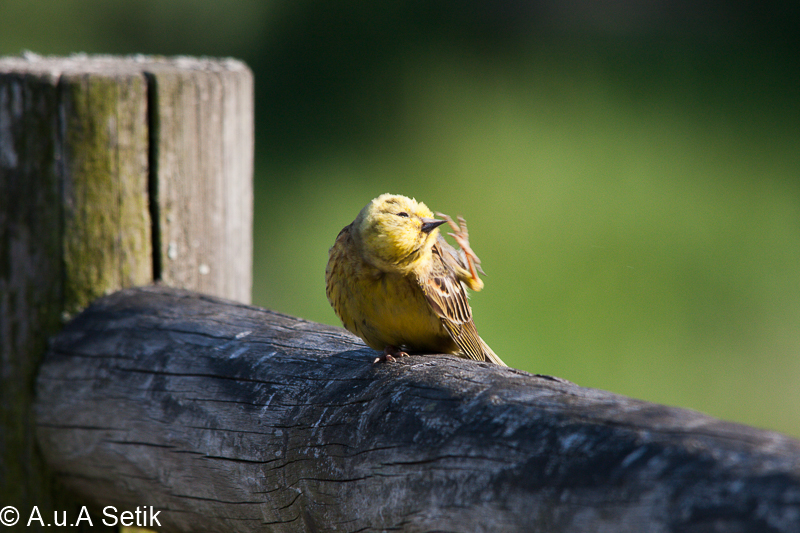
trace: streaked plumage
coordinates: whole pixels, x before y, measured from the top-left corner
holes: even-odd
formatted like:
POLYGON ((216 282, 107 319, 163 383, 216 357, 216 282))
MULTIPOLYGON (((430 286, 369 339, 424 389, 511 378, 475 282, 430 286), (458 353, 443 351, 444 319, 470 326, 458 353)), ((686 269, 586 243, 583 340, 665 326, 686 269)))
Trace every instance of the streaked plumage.
POLYGON ((425 204, 403 196, 384 194, 370 202, 359 214, 354 221, 340 232, 330 252, 326 271, 327 297, 346 328, 360 337, 371 347, 384 352, 383 359, 391 360, 393 355, 404 355, 403 350, 420 353, 449 353, 476 360, 504 364, 478 335, 467 298, 466 286, 477 291, 484 285, 478 277, 479 261, 469 247, 466 225, 461 218, 459 226, 443 214, 444 220, 436 220, 425 204), (462 249, 456 251, 439 233, 437 226, 448 222, 455 230, 454 236, 462 249))

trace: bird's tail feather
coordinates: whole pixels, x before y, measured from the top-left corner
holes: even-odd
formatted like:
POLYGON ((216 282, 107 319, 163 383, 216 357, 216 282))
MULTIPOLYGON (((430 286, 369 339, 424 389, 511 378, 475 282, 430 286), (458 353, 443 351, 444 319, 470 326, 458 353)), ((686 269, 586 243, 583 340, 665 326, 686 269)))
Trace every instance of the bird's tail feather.
POLYGON ((485 358, 488 361, 501 366, 507 366, 493 351, 482 339, 480 339, 485 358))

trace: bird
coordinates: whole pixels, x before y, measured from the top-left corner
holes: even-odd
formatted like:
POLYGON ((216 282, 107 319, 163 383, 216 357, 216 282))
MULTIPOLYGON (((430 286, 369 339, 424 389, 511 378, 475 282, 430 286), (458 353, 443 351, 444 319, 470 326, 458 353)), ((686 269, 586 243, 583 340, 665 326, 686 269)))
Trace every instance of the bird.
POLYGON ((450 217, 441 213, 434 214, 425 204, 405 196, 385 193, 370 201, 359 213, 353 222, 342 229, 330 249, 326 272, 326 290, 327 298, 346 329, 360 337, 368 346, 383 353, 373 362, 390 362, 409 353, 442 353, 507 366, 478 335, 468 301, 467 288, 478 291, 485 285, 477 273, 482 271, 480 261, 470 247, 466 221, 458 216, 458 224, 450 217), (446 222, 453 230, 451 235, 461 249, 456 249, 445 240, 438 228, 446 222))

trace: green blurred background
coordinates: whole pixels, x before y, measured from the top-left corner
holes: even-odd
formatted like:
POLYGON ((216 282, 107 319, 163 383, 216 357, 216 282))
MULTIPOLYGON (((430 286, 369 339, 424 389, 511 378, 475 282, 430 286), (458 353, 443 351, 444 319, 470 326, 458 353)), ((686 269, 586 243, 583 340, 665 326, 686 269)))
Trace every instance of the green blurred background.
POLYGON ((800 436, 800 5, 796 2, 618 2, 490 0, 373 1, 145 0, 4 0, 0 8, 0 54, 136 53, 232 56, 245 60, 255 72, 257 114, 254 303, 317 321, 339 324, 325 298, 324 275, 328 246, 367 201, 383 192, 401 193, 424 201, 433 209, 468 218, 472 245, 484 262, 486 289, 471 298, 480 334, 511 366, 657 402, 693 408, 716 416, 800 436))

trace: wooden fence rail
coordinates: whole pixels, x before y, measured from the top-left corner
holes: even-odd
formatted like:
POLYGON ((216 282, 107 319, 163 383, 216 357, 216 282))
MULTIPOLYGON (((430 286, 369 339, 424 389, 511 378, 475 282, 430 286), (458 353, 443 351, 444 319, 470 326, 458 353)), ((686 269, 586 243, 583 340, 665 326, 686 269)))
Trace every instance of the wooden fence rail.
POLYGON ((42 448, 61 481, 96 507, 156 509, 163 531, 255 532, 390 531, 688 532, 797 532, 800 525, 800 443, 785 436, 717 420, 693 411, 666 407, 577 386, 562 380, 447 356, 414 356, 392 364, 371 364, 375 354, 347 331, 188 292, 158 287, 125 290, 99 300, 56 337, 40 372, 36 414, 42 448))

